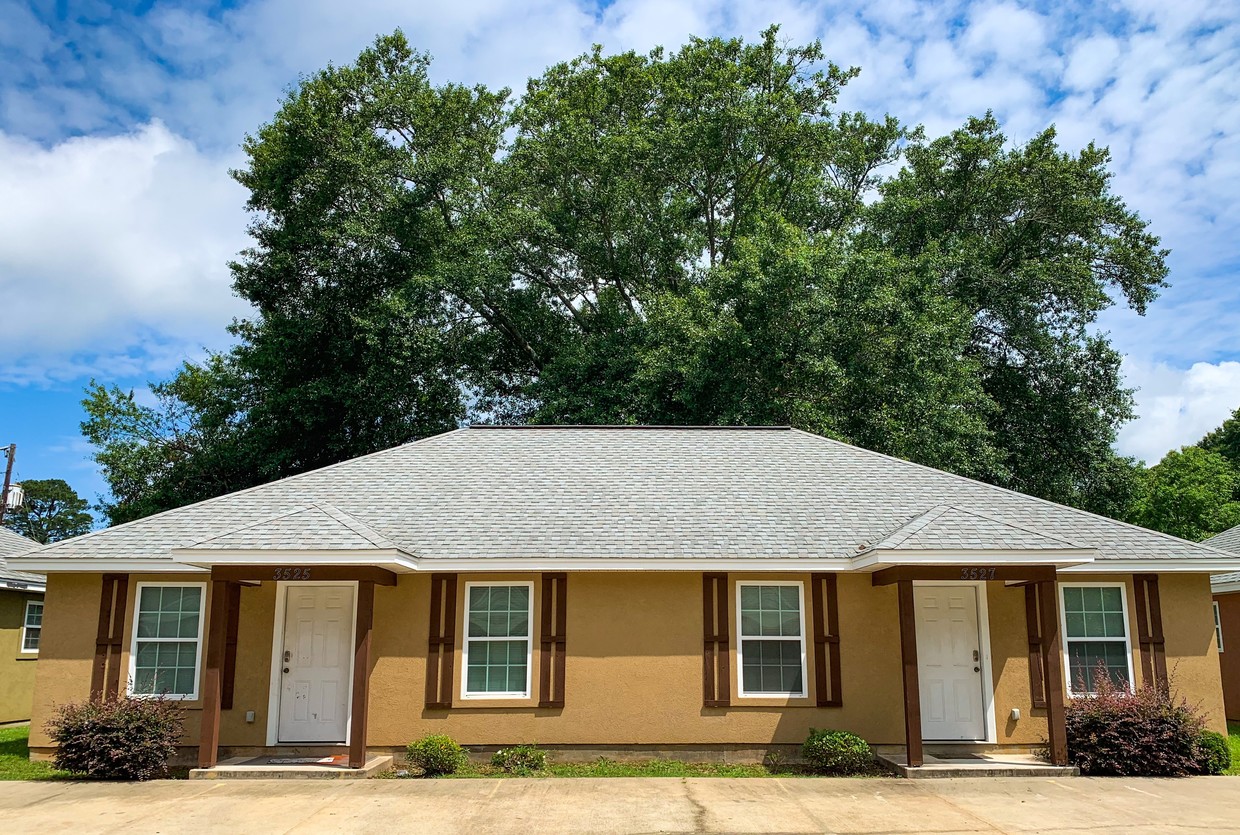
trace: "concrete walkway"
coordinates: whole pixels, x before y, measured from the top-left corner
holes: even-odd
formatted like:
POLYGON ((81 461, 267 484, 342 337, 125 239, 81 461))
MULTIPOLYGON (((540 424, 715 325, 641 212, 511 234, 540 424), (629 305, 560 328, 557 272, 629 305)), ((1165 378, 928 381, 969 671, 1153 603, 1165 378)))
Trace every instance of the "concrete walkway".
POLYGON ((1240 832, 1240 778, 1215 777, 1178 780, 1011 778, 985 778, 914 781, 891 779, 578 779, 299 781, 161 781, 143 784, 59 783, 0 783, 0 821, 4 834, 35 832, 199 833, 236 832, 286 833, 369 832, 483 833, 690 832, 989 833, 1190 833, 1240 832))

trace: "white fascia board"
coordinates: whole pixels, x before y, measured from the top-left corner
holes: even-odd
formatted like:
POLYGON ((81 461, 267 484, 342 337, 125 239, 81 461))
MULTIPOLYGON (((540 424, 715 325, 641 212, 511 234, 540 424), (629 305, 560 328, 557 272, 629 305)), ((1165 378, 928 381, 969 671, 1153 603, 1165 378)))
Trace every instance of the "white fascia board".
POLYGON ((1240 592, 1240 581, 1239 581, 1220 584, 1211 584, 1211 590, 1212 594, 1224 594, 1240 592))
POLYGON ((1205 573, 1210 574, 1240 571, 1240 557, 1233 561, 1215 560, 1162 559, 1134 560, 1100 560, 1091 564, 1065 567, 1059 569, 1059 573, 1205 573))
POLYGON ((40 583, 35 583, 12 579, 0 579, 0 589, 38 593, 45 593, 45 586, 40 583))
POLYGON ((895 566, 974 565, 1046 565, 1069 566, 1093 563, 1097 555, 1095 549, 1067 549, 1011 550, 990 549, 961 551, 957 550, 933 550, 875 549, 851 560, 851 567, 855 570, 871 570, 895 566))
POLYGON ((689 572, 712 571, 737 572, 846 572, 852 569, 850 560, 824 557, 731 559, 634 557, 616 558, 460 558, 424 559, 417 561, 415 571, 487 572, 598 571, 668 571, 689 572))
MULTIPOLYGON (((128 573, 162 573, 167 572, 190 573, 202 573, 206 569, 173 561, 164 557, 147 559, 119 558, 32 558, 24 559, 17 567, 30 572, 47 574, 58 573, 94 573, 105 572, 128 573)), ((15 561, 9 560, 10 566, 15 561)))

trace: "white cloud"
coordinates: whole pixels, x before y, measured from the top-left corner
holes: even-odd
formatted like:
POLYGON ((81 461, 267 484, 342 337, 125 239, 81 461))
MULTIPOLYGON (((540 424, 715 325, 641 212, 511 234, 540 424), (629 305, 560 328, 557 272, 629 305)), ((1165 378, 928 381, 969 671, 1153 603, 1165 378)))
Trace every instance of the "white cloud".
POLYGON ((1167 451, 1198 442, 1207 432, 1216 428, 1240 406, 1240 361, 1226 361, 1215 364, 1199 362, 1186 369, 1173 368, 1166 363, 1125 362, 1125 373, 1128 384, 1139 388, 1136 398, 1141 419, 1121 429, 1117 447, 1121 454, 1134 456, 1151 464, 1156 463, 1167 451))
POLYGON ((16 381, 78 376, 86 369, 103 368, 112 376, 127 368, 141 373, 169 364, 168 360, 224 342, 223 326, 235 315, 245 314, 246 306, 231 294, 227 262, 245 243, 242 189, 227 177, 227 160, 205 156, 190 143, 156 122, 121 136, 74 138, 48 148, 0 133, 0 265, 0 295, 7 304, 0 336, 0 377, 16 381))
MULTIPOLYGON (((1226 370, 1239 355, 1240 287, 1240 138, 1240 93, 1233 68, 1240 65, 1240 7, 1208 0, 1128 0, 1079 8, 998 0, 827 0, 614 0, 505 0, 410 4, 401 0, 249 0, 220 11, 166 1, 139 15, 113 10, 103 26, 61 22, 53 26, 19 10, 0 9, 0 129, 0 286, 10 300, 19 282, 21 316, 16 328, 0 333, 0 355, 10 379, 41 379, 107 367, 126 370, 174 365, 181 353, 223 338, 223 326, 240 304, 229 295, 225 262, 244 246, 242 193, 223 173, 243 135, 273 115, 284 88, 329 62, 348 62, 377 35, 401 27, 415 47, 432 52, 434 79, 523 89, 525 79, 600 42, 609 50, 678 47, 689 34, 755 36, 771 21, 785 24, 782 35, 795 43, 819 36, 831 61, 864 69, 844 93, 842 105, 878 115, 889 112, 940 135, 988 109, 996 111, 1013 141, 1022 141, 1054 122, 1067 149, 1095 140, 1112 148, 1115 187, 1173 250, 1171 287, 1143 319, 1120 308, 1103 316, 1133 380, 1148 388, 1138 399, 1142 420, 1123 431, 1123 449, 1151 458, 1184 441, 1226 404, 1206 407, 1209 391, 1191 388, 1207 368, 1226 370), (1184 398, 1168 418, 1172 395, 1184 398)), ((1217 397, 1232 390, 1220 379, 1217 397)))

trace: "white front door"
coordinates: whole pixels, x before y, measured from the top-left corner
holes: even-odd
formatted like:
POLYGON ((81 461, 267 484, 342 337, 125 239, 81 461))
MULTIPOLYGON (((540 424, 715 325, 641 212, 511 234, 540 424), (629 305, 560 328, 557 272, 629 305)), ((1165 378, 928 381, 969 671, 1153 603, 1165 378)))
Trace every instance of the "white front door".
POLYGON ((982 740, 986 738, 983 704, 983 671, 978 616, 977 588, 973 586, 914 586, 917 645, 923 738, 927 740, 982 740))
POLYGON ((286 597, 283 651, 277 661, 281 663, 281 689, 278 738, 280 742, 341 743, 346 741, 351 693, 351 639, 353 619, 353 588, 348 586, 290 585, 283 588, 286 597))

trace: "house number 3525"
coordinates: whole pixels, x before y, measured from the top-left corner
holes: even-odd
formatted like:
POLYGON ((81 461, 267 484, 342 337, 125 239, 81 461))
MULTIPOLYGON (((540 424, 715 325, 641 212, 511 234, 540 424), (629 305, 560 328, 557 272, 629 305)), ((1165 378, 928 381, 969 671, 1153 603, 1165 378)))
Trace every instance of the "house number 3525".
POLYGON ((311 577, 311 568, 293 567, 283 567, 274 569, 274 575, 273 579, 278 581, 283 580, 309 580, 311 577))
POLYGON ((996 567, 961 567, 960 580, 994 580, 996 573, 996 567))

